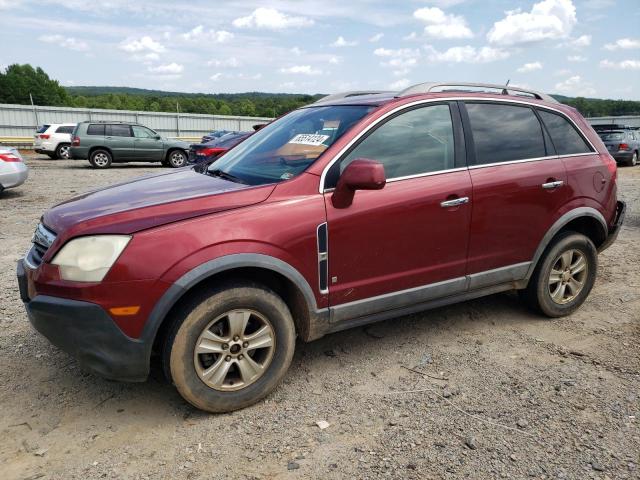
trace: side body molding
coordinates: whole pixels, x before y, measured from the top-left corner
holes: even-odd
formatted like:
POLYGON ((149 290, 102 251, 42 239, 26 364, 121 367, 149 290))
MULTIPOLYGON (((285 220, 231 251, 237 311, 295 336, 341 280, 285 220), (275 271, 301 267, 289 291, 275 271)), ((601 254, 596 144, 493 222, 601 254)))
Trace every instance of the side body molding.
POLYGON ((150 356, 153 343, 158 330, 169 311, 188 290, 201 281, 218 273, 238 268, 249 267, 261 268, 279 273, 293 282, 303 294, 311 316, 321 317, 326 313, 328 317, 328 308, 318 312, 314 294, 306 279, 293 267, 287 263, 277 258, 262 254, 245 253, 241 254, 233 254, 220 257, 202 264, 183 275, 170 287, 156 304, 146 323, 141 337, 148 347, 148 355, 150 356))
POLYGON ((525 278, 527 282, 532 275, 543 253, 555 235, 566 225, 573 220, 583 217, 591 217, 596 219, 601 224, 605 237, 607 236, 608 232, 607 222, 602 214, 596 209, 589 207, 580 207, 569 211, 560 217, 550 228, 544 236, 539 245, 533 257, 525 278))

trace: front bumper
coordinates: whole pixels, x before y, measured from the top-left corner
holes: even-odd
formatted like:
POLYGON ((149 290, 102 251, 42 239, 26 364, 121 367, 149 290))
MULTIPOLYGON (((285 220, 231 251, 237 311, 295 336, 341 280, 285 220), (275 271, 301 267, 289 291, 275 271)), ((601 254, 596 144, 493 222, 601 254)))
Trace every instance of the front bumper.
POLYGON ((20 295, 25 305, 29 319, 34 328, 49 340, 52 344, 76 358, 81 366, 108 379, 133 382, 146 380, 149 373, 149 358, 147 345, 142 341, 130 338, 121 331, 106 312, 97 304, 44 295, 36 295, 33 299, 29 298, 26 274, 22 260, 18 262, 17 273, 20 295))
POLYGON ((626 203, 622 201, 617 201, 615 218, 613 224, 609 229, 608 235, 606 239, 603 243, 598 249, 599 252, 601 252, 613 244, 617 238, 621 227, 624 221, 625 216, 626 212, 626 203))

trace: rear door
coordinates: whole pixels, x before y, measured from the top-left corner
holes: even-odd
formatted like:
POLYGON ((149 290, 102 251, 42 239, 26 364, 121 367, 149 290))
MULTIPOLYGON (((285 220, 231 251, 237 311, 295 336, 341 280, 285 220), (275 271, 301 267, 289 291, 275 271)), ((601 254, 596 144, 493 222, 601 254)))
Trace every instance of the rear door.
POLYGON ((467 202, 471 194, 471 182, 464 158, 464 144, 457 104, 427 104, 400 112, 373 129, 328 170, 325 197, 328 227, 328 289, 333 312, 333 321, 362 316, 460 292, 466 288, 465 272, 471 205, 467 202), (333 207, 330 191, 346 166, 357 157, 380 161, 385 167, 387 182, 382 190, 356 192, 353 203, 346 208, 333 207))
POLYGON ((135 150, 132 132, 130 125, 122 124, 107 124, 105 127, 105 146, 109 148, 112 152, 114 161, 125 160, 135 160, 135 150))
POLYGON ((161 161, 163 156, 164 149, 164 145, 162 140, 158 134, 147 128, 139 125, 132 125, 132 129, 134 137, 134 154, 136 159, 142 161, 161 161))
POLYGON ((537 248, 544 235, 554 222, 557 213, 567 201, 567 176, 563 162, 557 155, 533 108, 524 104, 497 102, 469 102, 462 103, 465 132, 471 143, 469 154, 471 180, 473 185, 472 212, 469 246, 468 272, 471 276, 470 289, 522 278, 526 272, 537 248))

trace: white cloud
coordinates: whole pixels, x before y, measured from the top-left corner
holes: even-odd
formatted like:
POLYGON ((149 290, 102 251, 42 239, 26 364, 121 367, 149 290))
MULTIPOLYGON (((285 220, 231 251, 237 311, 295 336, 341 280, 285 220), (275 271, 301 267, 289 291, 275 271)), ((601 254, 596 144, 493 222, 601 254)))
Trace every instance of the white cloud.
POLYGON ((525 73, 534 71, 539 70, 543 68, 543 66, 541 62, 534 62, 530 63, 526 63, 521 67, 516 70, 521 73, 525 73))
POLYGON ((391 90, 401 90, 406 88, 411 84, 410 80, 406 79, 407 78, 402 78, 390 84, 388 88, 391 90))
POLYGON ((581 35, 581 36, 571 40, 566 43, 567 46, 575 48, 580 48, 590 46, 592 41, 592 36, 590 35, 581 35))
POLYGON ((437 7, 425 7, 414 11, 413 16, 426 24, 424 31, 425 35, 432 38, 445 39, 462 39, 474 37, 472 31, 470 30, 464 17, 446 13, 437 7))
POLYGON ((570 62, 583 62, 587 61, 587 58, 581 55, 569 55, 566 59, 570 62))
POLYGON ((530 12, 522 12, 518 10, 508 12, 505 18, 495 23, 487 35, 488 41, 493 44, 507 46, 550 40, 568 38, 577 22, 576 9, 571 0, 543 0, 534 4, 530 12))
POLYGON ((380 63, 381 66, 394 69, 393 74, 396 76, 402 76, 407 74, 416 66, 421 55, 418 49, 403 48, 399 49, 390 49, 381 47, 373 51, 374 55, 389 59, 380 63))
POLYGON ((508 58, 511 54, 507 51, 485 46, 486 47, 477 48, 469 45, 465 46, 453 47, 441 52, 429 45, 424 47, 427 53, 427 59, 431 62, 438 63, 442 62, 455 63, 468 63, 473 64, 488 63, 508 58))
POLYGON ((231 57, 226 59, 222 60, 215 59, 207 61, 207 66, 224 67, 236 68, 239 67, 243 64, 235 57, 231 57))
POLYGON ((55 44, 64 48, 76 51, 87 51, 90 49, 89 45, 85 42, 72 37, 65 37, 58 34, 52 35, 43 35, 38 38, 41 41, 47 43, 55 44))
POLYGON ((161 44, 153 39, 149 36, 144 36, 138 39, 133 38, 129 38, 120 43, 119 48, 124 51, 132 53, 136 53, 145 51, 149 51, 157 53, 161 53, 165 51, 165 47, 161 44))
POLYGON ((314 24, 314 20, 300 16, 293 16, 282 13, 276 9, 261 7, 256 9, 248 16, 237 18, 231 23, 237 28, 251 28, 277 30, 281 30, 289 28, 296 28, 310 26, 314 24))
POLYGON ((210 41, 214 43, 223 43, 229 41, 234 37, 233 33, 222 30, 217 31, 210 29, 206 30, 202 25, 198 25, 188 32, 181 35, 182 38, 187 41, 210 41))
POLYGON ((342 62, 344 60, 340 57, 336 56, 330 56, 328 60, 329 63, 332 64, 336 65, 342 62))
POLYGON ((331 46, 336 47, 349 47, 357 45, 357 41, 347 41, 343 36, 339 36, 331 45, 331 46))
POLYGON ((590 83, 584 82, 580 76, 576 75, 556 84, 554 89, 559 93, 563 93, 576 96, 586 96, 593 95, 597 92, 590 83))
POLYGON ((290 74, 299 74, 312 76, 317 75, 323 74, 321 70, 312 68, 310 65, 297 65, 291 67, 285 68, 281 68, 280 71, 281 73, 290 74))
POLYGON ((611 51, 621 49, 635 49, 640 48, 640 39, 625 38, 621 38, 613 43, 609 43, 604 46, 604 48, 611 51))
POLYGON ((183 65, 174 62, 172 63, 148 68, 149 72, 161 74, 165 75, 176 75, 182 73, 184 69, 183 65))
POLYGON ((210 76, 210 79, 213 81, 218 81, 222 78, 223 74, 223 73, 218 72, 220 73, 216 73, 210 76))
POLYGON ((605 59, 600 62, 600 67, 603 68, 623 70, 640 70, 640 60, 630 60, 616 61, 612 61, 605 59))
POLYGON ((369 42, 374 43, 375 43, 381 40, 384 36, 384 34, 382 33, 378 33, 369 38, 369 42))

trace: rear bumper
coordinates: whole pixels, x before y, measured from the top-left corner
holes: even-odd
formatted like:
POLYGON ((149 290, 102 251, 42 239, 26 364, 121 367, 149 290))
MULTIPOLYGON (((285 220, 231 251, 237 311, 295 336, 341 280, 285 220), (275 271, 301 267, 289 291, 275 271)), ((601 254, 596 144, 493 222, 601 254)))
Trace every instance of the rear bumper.
POLYGON ((2 171, 0 173, 0 190, 8 188, 16 187, 24 183, 28 177, 28 168, 23 162, 12 162, 10 163, 4 163, 2 171))
POLYGON ((617 162, 622 161, 626 162, 632 159, 634 152, 632 151, 628 151, 630 152, 618 152, 610 153, 617 162))
POLYGON ((88 147, 73 147, 73 145, 70 149, 70 157, 71 159, 75 159, 86 160, 88 157, 88 147))
POLYGON ((624 221, 625 216, 626 212, 626 203, 622 201, 617 201, 616 212, 615 218, 613 223, 609 230, 608 236, 601 246, 597 250, 601 252, 613 244, 617 238, 621 227, 624 221))
POLYGON ((28 296, 27 279, 22 260, 18 262, 17 273, 20 295, 24 303, 30 321, 34 328, 54 345, 77 359, 81 366, 108 379, 133 382, 146 380, 149 373, 148 349, 145 343, 126 336, 116 325, 108 314, 97 304, 44 295, 38 295, 31 300, 28 296))

